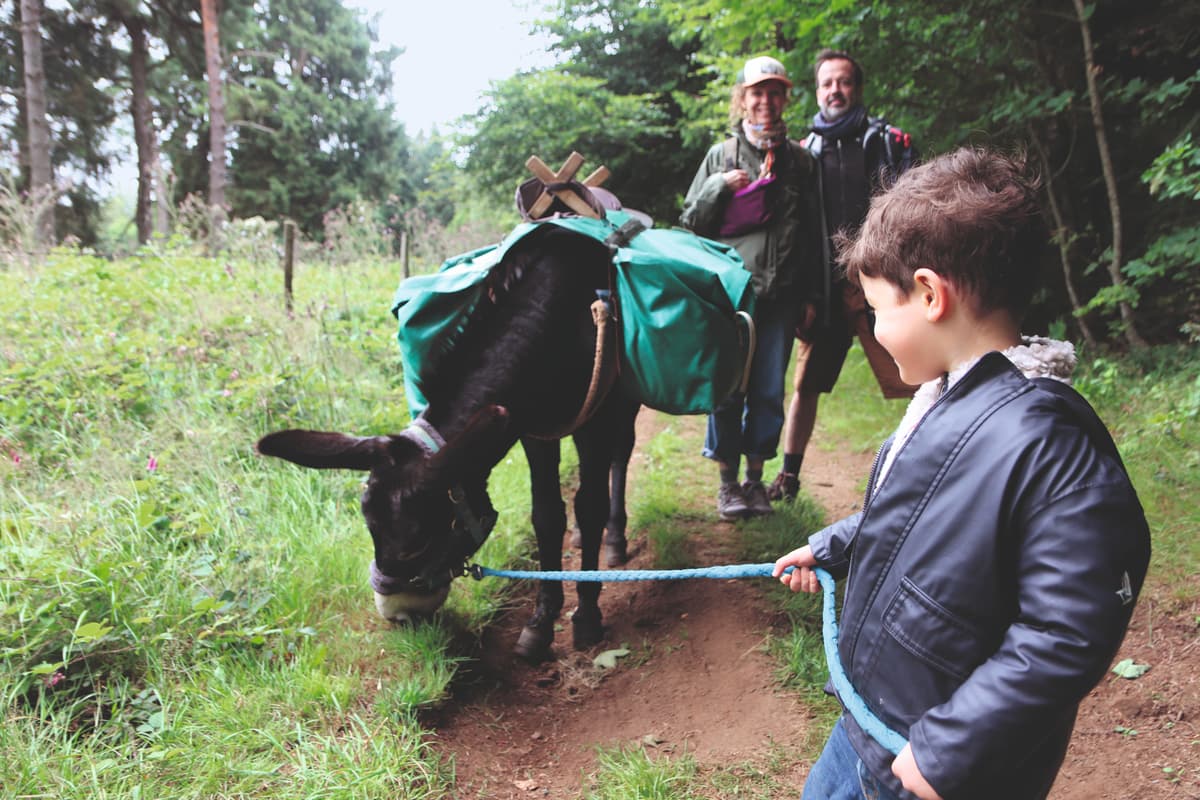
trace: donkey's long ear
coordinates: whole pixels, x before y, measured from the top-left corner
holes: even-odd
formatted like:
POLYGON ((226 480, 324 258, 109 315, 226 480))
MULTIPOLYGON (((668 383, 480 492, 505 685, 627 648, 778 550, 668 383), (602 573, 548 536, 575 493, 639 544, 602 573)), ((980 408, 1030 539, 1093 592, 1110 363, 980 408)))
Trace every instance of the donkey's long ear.
POLYGON ((389 447, 393 441, 388 437, 360 437, 337 433, 293 429, 268 434, 258 441, 256 448, 260 454, 281 458, 303 466, 322 469, 333 468, 342 468, 366 471, 378 466, 389 463, 393 457, 389 447))

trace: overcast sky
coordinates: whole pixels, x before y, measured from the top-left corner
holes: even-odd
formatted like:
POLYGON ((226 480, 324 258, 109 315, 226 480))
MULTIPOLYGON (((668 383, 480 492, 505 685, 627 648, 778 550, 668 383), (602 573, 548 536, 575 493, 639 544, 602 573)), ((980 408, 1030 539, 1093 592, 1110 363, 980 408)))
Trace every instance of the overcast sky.
POLYGON ((529 35, 530 21, 545 16, 540 0, 345 0, 346 7, 363 9, 370 14, 379 13, 378 27, 380 44, 400 47, 405 50, 393 63, 394 84, 393 91, 397 115, 411 136, 436 126, 444 130, 450 122, 479 108, 479 98, 491 81, 506 78, 523 69, 549 66, 553 61, 545 51, 547 39, 529 35))

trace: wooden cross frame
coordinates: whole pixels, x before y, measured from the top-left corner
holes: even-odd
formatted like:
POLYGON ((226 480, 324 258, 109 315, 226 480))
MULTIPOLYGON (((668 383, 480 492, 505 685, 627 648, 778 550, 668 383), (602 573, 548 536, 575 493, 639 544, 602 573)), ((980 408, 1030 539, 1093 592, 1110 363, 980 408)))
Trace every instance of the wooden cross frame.
MULTIPOLYGON (((574 179, 575 175, 584 162, 584 156, 573 150, 559 170, 555 173, 537 155, 531 155, 526 162, 527 169, 546 186, 528 212, 531 219, 539 219, 549 208, 556 197, 577 214, 593 218, 599 218, 599 214, 590 205, 567 186, 551 188, 555 184, 566 184, 574 179)), ((600 166, 580 182, 586 187, 598 187, 611 175, 607 167, 600 166)))

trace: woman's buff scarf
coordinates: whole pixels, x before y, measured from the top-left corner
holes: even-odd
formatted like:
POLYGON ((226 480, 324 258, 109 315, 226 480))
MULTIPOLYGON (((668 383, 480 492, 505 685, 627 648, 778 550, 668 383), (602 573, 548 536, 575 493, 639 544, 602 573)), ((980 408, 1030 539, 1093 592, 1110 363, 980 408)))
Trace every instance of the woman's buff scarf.
POLYGON ((773 148, 785 142, 787 137, 786 121, 780 119, 768 125, 754 124, 743 118, 742 123, 742 129, 751 145, 760 150, 765 150, 773 148))
POLYGON ((786 123, 781 119, 769 125, 756 125, 743 118, 742 123, 742 129, 749 143, 758 150, 766 152, 759 177, 764 177, 772 172, 775 148, 787 141, 787 132, 786 123))

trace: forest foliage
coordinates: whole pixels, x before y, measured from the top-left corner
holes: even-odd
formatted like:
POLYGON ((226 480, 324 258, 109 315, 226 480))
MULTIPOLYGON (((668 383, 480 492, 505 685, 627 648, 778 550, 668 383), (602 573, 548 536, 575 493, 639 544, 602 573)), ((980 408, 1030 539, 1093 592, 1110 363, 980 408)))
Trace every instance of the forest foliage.
MULTIPOLYGON (((1038 298, 1031 326, 1092 344, 1128 347, 1200 337, 1200 134, 1200 69, 1200 6, 1185 0, 1034 2, 1030 0, 914 0, 907 2, 828 0, 547 0, 535 25, 549 36, 556 65, 493 81, 478 108, 443 134, 412 136, 398 123, 390 95, 397 49, 380 44, 372 19, 333 0, 261 0, 250 4, 226 4, 219 17, 228 135, 228 217, 295 221, 310 239, 324 241, 330 213, 353 206, 369 214, 388 243, 404 230, 415 240, 448 226, 490 236, 515 220, 510 201, 530 153, 555 163, 575 149, 614 172, 609 186, 664 225, 676 223, 681 196, 704 152, 727 128, 731 78, 746 57, 770 52, 785 62, 796 84, 786 118, 793 136, 802 138, 816 109, 811 78, 813 56, 827 46, 851 52, 865 67, 867 107, 912 134, 926 157, 969 143, 1023 151, 1043 175, 1043 207, 1053 238, 1045 250, 1047 285, 1038 298)), ((0 207, 6 251, 25 249, 38 214, 30 188, 29 78, 23 61, 22 10, 40 8, 44 92, 57 199, 55 236, 108 252, 120 245, 104 218, 100 188, 117 167, 119 142, 140 100, 148 105, 149 133, 139 145, 158 180, 146 193, 158 209, 159 221, 138 223, 139 239, 169 235, 179 224, 181 203, 209 197, 209 116, 201 22, 195 4, 169 0, 23 0, 0 4, 0 122, 7 147, 0 154, 0 207)), ((459 240, 439 234, 423 242, 431 262, 454 253, 429 251, 459 240)))

